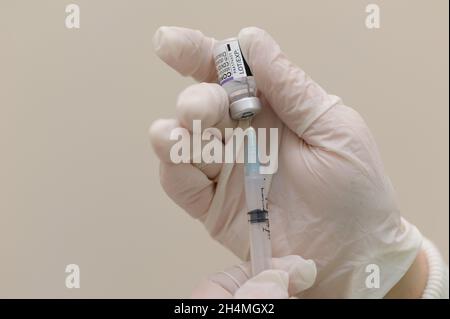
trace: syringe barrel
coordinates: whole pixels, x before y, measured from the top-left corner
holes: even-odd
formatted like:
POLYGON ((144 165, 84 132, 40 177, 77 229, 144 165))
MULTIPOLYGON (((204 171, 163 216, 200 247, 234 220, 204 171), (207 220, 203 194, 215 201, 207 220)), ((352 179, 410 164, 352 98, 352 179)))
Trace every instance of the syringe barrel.
POLYGON ((251 175, 246 174, 245 179, 245 193, 248 212, 250 212, 257 209, 262 210, 266 210, 266 195, 264 192, 265 187, 265 183, 264 176, 259 174, 251 175))
POLYGON ((250 224, 250 254, 251 259, 252 277, 263 271, 272 268, 271 261, 271 253, 270 240, 268 232, 268 221, 263 223, 254 223, 250 224))
POLYGON ((270 233, 268 213, 266 205, 265 182, 263 175, 247 175, 245 178, 245 191, 248 213, 250 244, 250 256, 253 276, 264 270, 271 268, 271 250, 270 233))

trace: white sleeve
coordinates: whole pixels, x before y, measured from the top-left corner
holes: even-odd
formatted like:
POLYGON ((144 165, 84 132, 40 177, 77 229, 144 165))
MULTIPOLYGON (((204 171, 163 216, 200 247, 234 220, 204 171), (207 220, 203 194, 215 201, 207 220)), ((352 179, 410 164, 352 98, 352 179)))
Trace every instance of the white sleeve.
POLYGON ((422 296, 422 299, 449 299, 449 269, 442 257, 439 251, 432 242, 425 238, 424 238, 423 242, 422 247, 425 252, 428 262, 428 277, 427 284, 422 296))

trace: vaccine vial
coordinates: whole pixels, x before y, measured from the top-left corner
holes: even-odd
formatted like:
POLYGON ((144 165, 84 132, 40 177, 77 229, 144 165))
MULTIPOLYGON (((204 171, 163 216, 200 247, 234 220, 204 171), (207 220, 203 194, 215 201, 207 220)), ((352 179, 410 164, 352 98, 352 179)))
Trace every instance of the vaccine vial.
POLYGON ((230 103, 229 109, 231 118, 237 120, 247 119, 251 118, 261 110, 261 103, 259 99, 256 95, 257 91, 253 75, 249 67, 242 54, 237 38, 230 38, 219 42, 215 45, 213 54, 218 75, 218 80, 220 84, 226 91, 228 95, 230 103))

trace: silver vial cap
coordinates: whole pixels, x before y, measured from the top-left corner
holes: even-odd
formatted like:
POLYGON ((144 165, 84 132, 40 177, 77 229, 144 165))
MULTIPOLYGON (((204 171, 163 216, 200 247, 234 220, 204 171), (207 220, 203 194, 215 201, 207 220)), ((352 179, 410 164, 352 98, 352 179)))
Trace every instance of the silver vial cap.
POLYGON ((247 119, 251 118, 261 110, 261 103, 258 97, 245 97, 231 103, 229 107, 230 111, 230 115, 232 119, 236 120, 247 119))

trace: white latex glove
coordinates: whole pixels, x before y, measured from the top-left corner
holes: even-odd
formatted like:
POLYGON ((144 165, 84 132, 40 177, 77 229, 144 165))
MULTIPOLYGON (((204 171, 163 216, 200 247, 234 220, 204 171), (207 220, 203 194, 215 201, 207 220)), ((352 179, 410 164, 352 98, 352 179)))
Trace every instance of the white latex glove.
MULTIPOLYGON (((327 93, 298 67, 289 61, 269 34, 259 28, 252 27, 241 30, 238 37, 242 51, 254 75, 263 105, 262 112, 253 119, 252 127, 279 128, 279 168, 272 178, 268 198, 273 256, 298 255, 315 261, 318 272, 315 284, 300 297, 325 298, 335 297, 372 298, 383 297, 403 276, 414 260, 421 245, 421 235, 415 227, 400 217, 392 185, 384 170, 376 144, 365 122, 356 111, 344 105, 338 97, 327 93), (376 264, 380 270, 380 288, 366 288, 366 266, 376 264)), ((188 164, 176 165, 170 162, 169 151, 174 142, 169 139, 170 131, 176 127, 192 128, 192 119, 202 120, 202 128, 213 126, 220 129, 237 126, 229 117, 227 93, 216 82, 191 85, 180 94, 176 105, 177 119, 156 120, 150 129, 151 140, 155 151, 161 160, 160 175, 162 185, 168 195, 189 214, 203 222, 212 237, 220 242, 245 261, 249 258, 248 228, 244 196, 244 181, 242 164, 214 164, 198 167, 188 164)), ((162 27, 155 33, 154 44, 157 55, 170 66, 183 75, 190 76, 199 81, 215 82, 216 76, 212 53, 215 40, 204 36, 201 32, 178 27, 162 27)))
POLYGON ((192 293, 192 298, 220 298, 226 299, 230 298, 249 299, 285 299, 291 297, 295 297, 305 290, 312 286, 316 277, 316 268, 313 260, 305 260, 299 256, 290 255, 285 257, 272 259, 272 269, 264 271, 255 276, 250 278, 251 267, 249 263, 245 263, 231 267, 222 272, 213 275, 201 282, 192 293))

